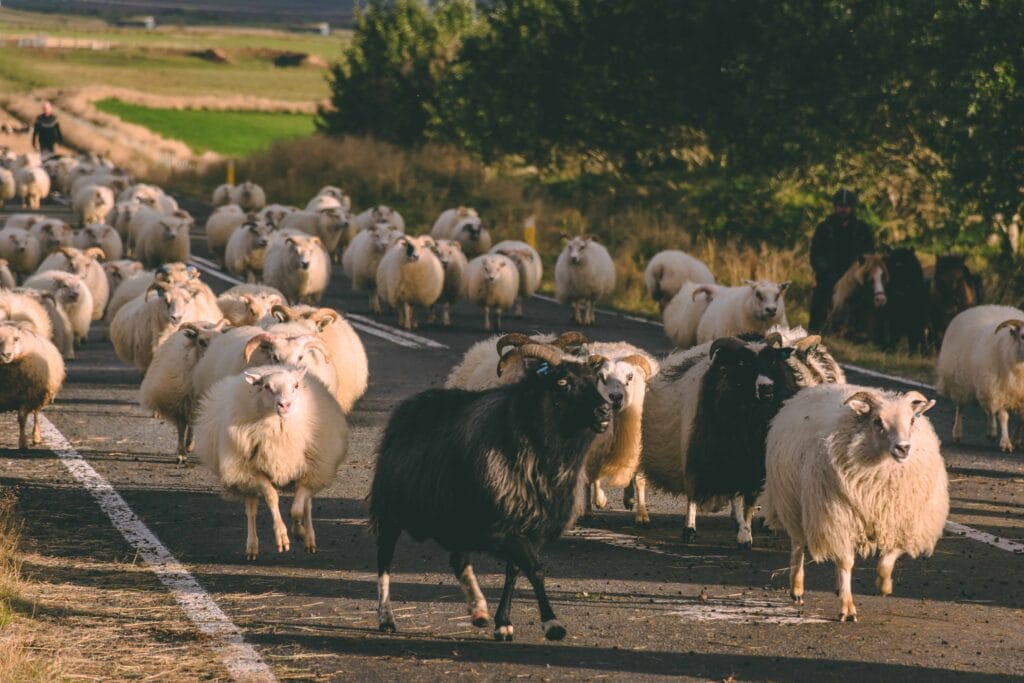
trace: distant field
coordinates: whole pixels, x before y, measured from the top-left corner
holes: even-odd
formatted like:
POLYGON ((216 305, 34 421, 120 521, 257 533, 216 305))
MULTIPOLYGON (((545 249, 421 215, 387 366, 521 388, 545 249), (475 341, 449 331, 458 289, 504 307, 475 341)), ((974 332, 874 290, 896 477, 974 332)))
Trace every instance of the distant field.
POLYGON ((0 92, 22 92, 43 87, 63 87, 96 84, 118 86, 157 94, 186 96, 225 93, 295 100, 319 100, 329 96, 324 69, 312 67, 278 68, 271 63, 274 54, 287 51, 315 54, 330 64, 340 56, 347 33, 324 36, 255 28, 163 26, 154 31, 111 27, 96 19, 0 9, 0 92), (43 50, 14 47, 13 37, 37 34, 111 42, 109 51, 72 50, 43 50), (188 54, 218 48, 228 57, 231 63, 213 63, 188 54))
POLYGON ((125 121, 143 126, 165 137, 173 138, 186 143, 197 153, 211 151, 230 156, 243 156, 267 148, 274 140, 290 139, 308 136, 314 132, 313 117, 307 115, 259 112, 179 110, 149 108, 126 103, 112 98, 95 102, 96 109, 119 117, 125 121))

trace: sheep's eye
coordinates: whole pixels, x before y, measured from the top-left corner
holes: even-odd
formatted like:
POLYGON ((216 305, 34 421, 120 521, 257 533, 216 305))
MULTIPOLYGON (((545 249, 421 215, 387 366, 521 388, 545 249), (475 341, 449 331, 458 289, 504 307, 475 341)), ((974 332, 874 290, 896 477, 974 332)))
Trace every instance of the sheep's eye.
POLYGON ((299 386, 299 383, 297 382, 293 385, 293 389, 298 390, 299 386))
POLYGON ((632 373, 628 374, 626 379, 627 383, 632 381, 634 377, 634 375, 635 374, 632 373))
POLYGON ((763 295, 759 292, 758 293, 757 291, 756 296, 758 300, 762 300, 764 299, 763 295))
POLYGON ((564 378, 556 380, 557 385, 561 387, 566 387, 568 384, 568 380, 564 378))
POLYGON ((883 422, 881 418, 875 418, 874 422, 876 427, 880 431, 884 431, 885 427, 883 422))
POLYGON ((200 339, 199 344, 202 347, 206 347, 208 344, 209 343, 205 340, 201 340, 200 339))

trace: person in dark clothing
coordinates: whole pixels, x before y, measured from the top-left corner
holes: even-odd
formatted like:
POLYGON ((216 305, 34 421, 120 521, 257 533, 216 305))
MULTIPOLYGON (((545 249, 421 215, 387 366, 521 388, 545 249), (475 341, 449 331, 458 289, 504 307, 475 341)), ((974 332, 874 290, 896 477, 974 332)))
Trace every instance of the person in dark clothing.
POLYGON ((43 112, 36 118, 33 126, 32 147, 39 150, 45 155, 54 153, 55 144, 63 142, 59 123, 53 112, 51 102, 43 102, 43 112))
POLYGON ((811 300, 809 328, 812 332, 820 332, 830 310, 832 292, 835 284, 859 257, 875 250, 875 239, 870 227, 855 217, 858 196, 853 190, 841 189, 833 197, 834 212, 816 227, 810 247, 810 258, 816 281, 811 300))

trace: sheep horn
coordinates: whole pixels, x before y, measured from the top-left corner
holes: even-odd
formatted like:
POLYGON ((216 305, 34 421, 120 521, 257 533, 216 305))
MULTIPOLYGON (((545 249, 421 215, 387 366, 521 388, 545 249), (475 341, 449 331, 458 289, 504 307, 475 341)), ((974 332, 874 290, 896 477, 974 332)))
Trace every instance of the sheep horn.
POLYGON ((289 322, 293 317, 293 313, 288 306, 281 304, 275 304, 271 309, 271 315, 276 318, 281 322, 289 322))
POLYGON ((83 253, 87 256, 93 257, 95 259, 102 260, 106 258, 106 254, 102 248, 97 246, 86 249, 83 253))
POLYGON ((304 340, 303 344, 303 348, 307 349, 311 348, 319 352, 323 355, 325 362, 330 363, 332 362, 328 349, 322 340, 314 336, 310 335, 308 339, 304 340))
POLYGON ((145 301, 149 301, 149 294, 154 291, 158 291, 165 292, 171 288, 165 283, 161 282, 155 282, 147 288, 144 299, 145 301))
POLYGON ((187 322, 181 324, 178 328, 179 331, 184 331, 189 338, 194 339, 201 331, 199 327, 195 323, 191 322, 187 322), (193 334, 188 334, 190 332, 193 334))
POLYGON ((871 392, 865 391, 859 391, 848 397, 842 404, 847 405, 854 401, 860 401, 866 403, 873 409, 877 409, 879 405, 877 396, 871 392))
POLYGON ((576 347, 588 343, 586 336, 579 332, 573 331, 569 331, 561 334, 551 345, 561 350, 572 347, 576 347))
POLYGON ((588 357, 587 364, 591 367, 595 368, 599 367, 608 361, 607 358, 601 355, 593 354, 588 357))
POLYGON ((499 354, 503 353, 504 348, 508 346, 519 347, 532 341, 529 336, 521 333, 511 333, 503 336, 498 339, 496 345, 499 354))
POLYGON ((822 340, 821 335, 809 335, 801 339, 794 344, 794 348, 798 351, 803 352, 809 351, 820 344, 822 340))
POLYGON ((338 320, 338 313, 328 308, 322 308, 313 314, 312 318, 311 318, 316 325, 318 332, 321 332, 338 320))
POLYGON ((998 334, 1003 328, 1010 327, 1017 328, 1018 330, 1024 326, 1024 320, 1016 319, 1010 319, 1006 320, 999 324, 995 330, 995 334, 998 334))
POLYGON ((264 333, 252 337, 246 344, 243 351, 243 356, 247 364, 250 361, 252 355, 259 346, 266 342, 271 342, 275 341, 275 337, 273 335, 264 333))
POLYGON ((765 342, 768 346, 777 348, 781 348, 784 344, 784 342, 782 334, 778 332, 773 332, 765 337, 765 342))
POLYGON ((521 345, 518 350, 521 355, 525 358, 536 358, 547 362, 552 365, 557 365, 561 363, 562 359, 561 350, 550 345, 533 342, 521 345))
POLYGON ((649 361, 645 356, 638 354, 633 354, 620 359, 623 362, 633 365, 641 370, 645 374, 645 379, 649 379, 653 373, 653 369, 649 361))
POLYGON ((702 285, 695 288, 691 296, 691 300, 696 301, 698 295, 702 294, 706 294, 709 301, 713 298, 714 290, 713 286, 706 285, 702 285))

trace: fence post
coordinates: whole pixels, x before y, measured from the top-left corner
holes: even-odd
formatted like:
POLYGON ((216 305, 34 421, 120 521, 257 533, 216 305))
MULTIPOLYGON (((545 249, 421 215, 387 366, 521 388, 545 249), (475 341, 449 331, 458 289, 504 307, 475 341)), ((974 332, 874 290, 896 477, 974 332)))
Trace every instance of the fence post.
POLYGON ((234 159, 230 159, 227 161, 226 172, 226 182, 228 185, 235 186, 235 163, 234 159))
POLYGON ((536 249, 536 224, 535 217, 532 215, 525 220, 523 230, 523 241, 525 242, 533 248, 536 249))

